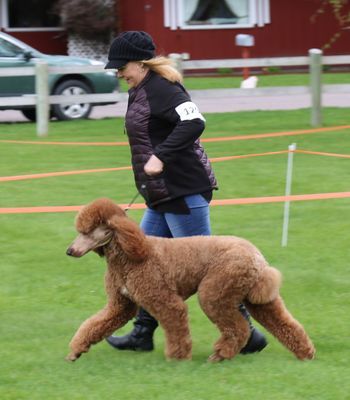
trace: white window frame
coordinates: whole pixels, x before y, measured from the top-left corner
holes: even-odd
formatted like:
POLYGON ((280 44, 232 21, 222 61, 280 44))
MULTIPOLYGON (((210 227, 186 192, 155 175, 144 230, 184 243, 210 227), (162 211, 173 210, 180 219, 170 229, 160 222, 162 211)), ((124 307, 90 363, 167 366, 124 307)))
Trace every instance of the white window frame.
POLYGON ((8 2, 12 0, 0 0, 0 20, 1 28, 5 29, 7 33, 8 32, 37 32, 44 31, 42 32, 49 31, 62 31, 65 30, 61 27, 35 27, 27 28, 11 27, 10 28, 9 23, 8 2))
POLYGON ((224 29, 238 29, 251 28, 255 26, 261 27, 271 22, 270 13, 270 0, 248 0, 249 14, 249 23, 243 24, 227 24, 209 25, 205 24, 201 25, 187 25, 184 23, 183 8, 183 2, 189 0, 163 0, 164 10, 164 26, 173 30, 201 30, 224 29))

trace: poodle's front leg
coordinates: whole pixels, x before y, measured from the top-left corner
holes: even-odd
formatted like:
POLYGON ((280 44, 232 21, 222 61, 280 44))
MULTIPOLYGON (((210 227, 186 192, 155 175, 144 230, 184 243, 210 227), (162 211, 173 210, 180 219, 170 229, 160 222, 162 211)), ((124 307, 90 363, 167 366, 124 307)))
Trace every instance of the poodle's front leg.
POLYGON ((165 346, 165 355, 167 359, 188 360, 192 359, 192 343, 189 328, 187 306, 181 298, 175 295, 167 294, 166 296, 167 302, 162 304, 147 304, 145 308, 158 320, 165 332, 166 345, 165 346))
POLYGON ((117 305, 115 304, 109 304, 103 309, 96 314, 85 321, 83 323, 75 334, 70 343, 71 352, 66 358, 67 361, 74 361, 80 357, 82 353, 88 352, 90 346, 99 342, 106 337, 112 334, 116 330, 126 324, 129 320, 135 316, 137 310, 137 306, 126 298, 123 303, 117 305))

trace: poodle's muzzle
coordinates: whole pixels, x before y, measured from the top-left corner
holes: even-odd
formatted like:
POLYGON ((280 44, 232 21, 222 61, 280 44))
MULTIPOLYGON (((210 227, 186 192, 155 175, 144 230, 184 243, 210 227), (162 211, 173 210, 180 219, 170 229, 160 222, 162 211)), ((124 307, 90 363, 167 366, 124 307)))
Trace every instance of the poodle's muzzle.
POLYGON ((88 234, 80 233, 77 237, 69 247, 66 252, 67 255, 75 257, 81 257, 90 251, 104 246, 108 244, 112 238, 113 234, 112 230, 111 230, 106 227, 102 227, 100 226, 95 229, 88 234))

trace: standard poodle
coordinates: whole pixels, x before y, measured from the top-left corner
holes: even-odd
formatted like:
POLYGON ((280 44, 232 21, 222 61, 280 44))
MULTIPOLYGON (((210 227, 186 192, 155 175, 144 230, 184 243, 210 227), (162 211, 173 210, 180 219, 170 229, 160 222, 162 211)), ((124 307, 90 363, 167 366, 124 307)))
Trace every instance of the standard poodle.
POLYGON ((105 281, 108 303, 102 310, 85 321, 77 331, 70 343, 71 352, 66 359, 73 362, 83 353, 88 351, 91 345, 99 342, 124 325, 135 316, 138 306, 143 307, 157 319, 165 332, 166 343, 165 356, 169 359, 191 359, 192 346, 185 300, 197 292, 201 308, 222 334, 214 346, 214 353, 209 357, 209 361, 219 361, 234 358, 247 343, 250 333, 249 324, 239 311, 239 304, 244 304, 254 318, 301 360, 314 358, 315 348, 303 327, 287 310, 279 293, 281 278, 280 272, 269 265, 256 247, 245 239, 232 236, 198 236, 172 239, 146 236, 134 221, 127 217, 125 211, 109 199, 101 198, 83 207, 76 218, 76 227, 79 234, 67 251, 69 256, 80 257, 92 250, 106 258, 108 266, 105 281))

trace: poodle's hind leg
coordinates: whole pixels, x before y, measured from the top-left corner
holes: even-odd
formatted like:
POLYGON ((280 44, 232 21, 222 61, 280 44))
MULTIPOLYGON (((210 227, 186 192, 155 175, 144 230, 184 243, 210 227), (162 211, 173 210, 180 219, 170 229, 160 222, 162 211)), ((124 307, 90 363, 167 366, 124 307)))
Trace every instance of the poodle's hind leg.
POLYGON ((313 359, 315 354, 315 347, 302 326, 290 313, 285 306, 282 299, 279 295, 276 299, 269 303, 256 305, 245 301, 246 306, 253 318, 259 322, 263 326, 271 333, 287 348, 294 353, 297 358, 301 360, 309 359, 313 359))
POLYGON ((205 313, 216 325, 221 332, 221 336, 214 345, 214 353, 207 360, 211 362, 216 362, 234 358, 246 344, 249 338, 249 325, 247 322, 238 310, 238 304, 233 306, 233 308, 231 303, 230 308, 232 309, 224 311, 220 308, 219 312, 211 312, 205 309, 205 313))
POLYGON ((166 296, 167 300, 166 303, 158 304, 153 303, 149 304, 142 304, 152 315, 153 317, 157 319, 164 330, 165 336, 165 356, 167 359, 188 360, 192 359, 192 342, 189 327, 187 306, 181 297, 170 293, 166 296))
POLYGON ((239 300, 232 295, 232 289, 225 291, 223 287, 217 290, 218 286, 210 288, 212 282, 202 283, 198 291, 199 303, 204 312, 208 317, 218 328, 221 333, 221 337, 217 341, 214 346, 214 352, 207 360, 213 362, 221 361, 225 359, 231 359, 237 355, 246 344, 249 338, 250 331, 248 323, 239 311, 239 300))

